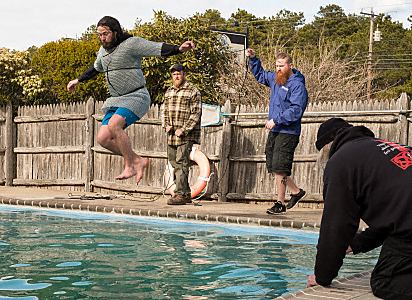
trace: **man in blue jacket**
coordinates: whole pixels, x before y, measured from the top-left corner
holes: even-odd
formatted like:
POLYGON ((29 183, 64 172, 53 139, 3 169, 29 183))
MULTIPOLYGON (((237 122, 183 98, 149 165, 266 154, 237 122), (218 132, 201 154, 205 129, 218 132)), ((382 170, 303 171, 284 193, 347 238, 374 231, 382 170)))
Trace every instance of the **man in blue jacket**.
POLYGON ((261 64, 261 62, 256 56, 254 50, 249 48, 245 54, 250 58, 249 64, 253 74, 258 82, 271 88, 268 119, 264 127, 269 131, 265 151, 267 168, 269 173, 273 173, 277 190, 277 200, 271 208, 267 210, 268 214, 286 213, 286 209, 290 209, 306 195, 305 191, 297 187, 293 180, 290 178, 294 154, 296 148, 299 142, 299 138, 301 131, 301 120, 307 105, 308 97, 307 91, 305 85, 305 78, 299 71, 293 68, 291 57, 285 53, 279 53, 276 57, 276 72, 265 71, 261 64), (286 187, 291 193, 291 197, 286 207, 285 202, 286 187))

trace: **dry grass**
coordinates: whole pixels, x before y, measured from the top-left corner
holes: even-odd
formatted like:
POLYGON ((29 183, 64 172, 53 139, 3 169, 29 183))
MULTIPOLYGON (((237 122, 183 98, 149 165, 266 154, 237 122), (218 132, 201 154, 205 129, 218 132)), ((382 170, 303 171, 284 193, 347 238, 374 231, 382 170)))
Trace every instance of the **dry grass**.
MULTIPOLYGON (((310 102, 339 101, 366 100, 366 86, 367 82, 366 69, 366 65, 354 64, 355 57, 340 59, 338 55, 339 46, 329 46, 319 43, 316 55, 309 51, 293 50, 289 52, 293 59, 295 67, 302 72, 306 79, 310 102)), ((245 64, 242 65, 234 59, 231 68, 222 75, 222 82, 221 86, 224 94, 222 99, 229 100, 233 103, 247 105, 268 104, 270 90, 264 86, 257 83, 250 71, 246 73, 246 68, 245 64)), ((264 49, 255 49, 258 54, 262 61, 263 66, 267 70, 275 70, 275 54, 285 50, 279 45, 275 44, 264 49), (259 55, 264 52, 269 54, 259 55)))

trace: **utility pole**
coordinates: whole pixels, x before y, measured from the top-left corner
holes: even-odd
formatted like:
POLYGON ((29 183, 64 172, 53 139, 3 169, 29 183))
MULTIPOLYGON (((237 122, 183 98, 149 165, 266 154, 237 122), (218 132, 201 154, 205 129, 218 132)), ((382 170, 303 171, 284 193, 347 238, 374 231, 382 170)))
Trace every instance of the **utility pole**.
POLYGON ((379 16, 373 13, 373 9, 371 9, 371 13, 360 12, 364 15, 370 16, 370 21, 369 48, 368 53, 367 74, 367 99, 369 100, 371 99, 372 81, 373 76, 372 71, 372 61, 373 41, 374 17, 379 16))

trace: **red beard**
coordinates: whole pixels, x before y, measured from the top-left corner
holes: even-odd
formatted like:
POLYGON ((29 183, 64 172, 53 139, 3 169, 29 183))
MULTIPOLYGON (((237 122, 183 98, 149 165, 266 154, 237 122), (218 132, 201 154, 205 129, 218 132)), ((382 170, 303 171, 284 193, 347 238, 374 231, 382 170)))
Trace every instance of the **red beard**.
POLYGON ((278 72, 277 72, 275 81, 276 83, 277 84, 281 86, 285 85, 289 77, 290 77, 289 73, 284 73, 280 71, 278 72))

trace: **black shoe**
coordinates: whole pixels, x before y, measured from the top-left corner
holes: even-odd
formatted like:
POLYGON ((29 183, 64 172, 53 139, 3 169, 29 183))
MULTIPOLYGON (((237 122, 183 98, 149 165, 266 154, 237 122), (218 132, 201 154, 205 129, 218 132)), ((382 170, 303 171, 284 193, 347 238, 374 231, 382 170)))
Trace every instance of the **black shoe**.
POLYGON ((274 206, 266 210, 267 214, 278 214, 286 212, 286 208, 284 204, 282 202, 279 201, 275 202, 274 206))
POLYGON ((299 201, 305 197, 306 193, 303 189, 300 189, 299 193, 295 194, 291 194, 291 198, 288 203, 287 202, 286 208, 289 209, 293 208, 299 201))

